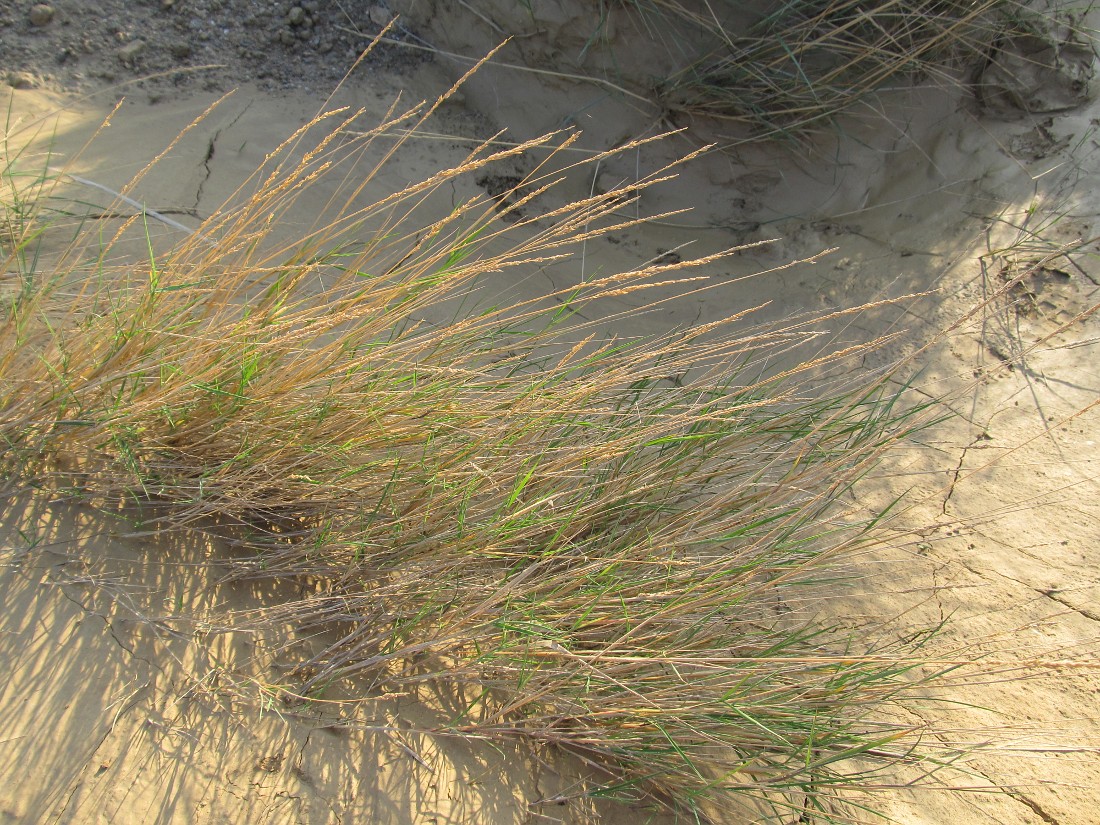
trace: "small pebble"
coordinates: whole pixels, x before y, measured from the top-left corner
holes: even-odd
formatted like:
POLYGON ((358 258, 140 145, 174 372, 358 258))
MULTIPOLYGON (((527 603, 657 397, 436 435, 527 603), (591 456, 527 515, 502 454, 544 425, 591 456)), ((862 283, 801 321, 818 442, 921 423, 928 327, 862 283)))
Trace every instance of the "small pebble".
POLYGON ((192 45, 186 41, 174 41, 170 47, 170 51, 173 57, 177 59, 185 59, 190 57, 192 53, 192 45))
POLYGON ((29 19, 32 25, 38 27, 43 27, 48 25, 54 19, 55 11, 52 6, 45 4, 35 4, 30 10, 29 15, 29 19))
POLYGON ((294 6, 289 11, 287 17, 287 22, 292 26, 299 26, 306 25, 308 20, 308 16, 303 8, 299 6, 294 6))
POLYGON ((34 76, 28 72, 18 71, 12 71, 7 74, 6 80, 9 86, 14 89, 28 89, 33 88, 37 85, 34 76))
POLYGON ((139 56, 144 52, 147 47, 146 42, 139 38, 128 43, 117 51, 117 56, 120 61, 128 65, 136 61, 139 56))
POLYGON ((368 11, 368 16, 372 24, 383 27, 391 21, 393 15, 388 9, 381 5, 374 5, 368 11))

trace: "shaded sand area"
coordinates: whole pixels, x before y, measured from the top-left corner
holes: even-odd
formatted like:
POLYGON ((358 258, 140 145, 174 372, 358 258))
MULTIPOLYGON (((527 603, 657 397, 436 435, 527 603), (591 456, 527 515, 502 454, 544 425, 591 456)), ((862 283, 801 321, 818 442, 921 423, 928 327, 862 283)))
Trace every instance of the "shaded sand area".
MULTIPOLYGON (((683 286, 626 296, 607 307, 609 330, 623 322, 631 334, 706 323, 755 306, 759 322, 874 303, 871 309, 821 323, 829 346, 838 347, 898 333, 864 358, 867 370, 911 356, 910 390, 954 414, 887 458, 853 491, 851 506, 872 511, 905 494, 884 530, 898 537, 848 562, 856 576, 812 609, 843 625, 874 617, 900 639, 943 625, 924 652, 950 661, 984 659, 989 675, 965 677, 946 703, 907 708, 945 742, 980 746, 917 788, 900 775, 869 804, 901 823, 1100 823, 1100 376, 1094 308, 1100 299, 1098 103, 1058 111, 992 116, 962 90, 922 87, 886 93, 811 144, 745 143, 696 158, 629 206, 634 218, 690 209, 592 240, 567 260, 477 284, 497 303, 534 298, 592 276, 753 243, 737 256, 706 266, 706 290, 672 299, 683 286), (668 299, 625 323, 618 316, 656 299, 668 299)), ((156 512, 93 510, 75 490, 48 500, 14 484, 7 493, 0 530, 0 670, 0 818, 12 822, 292 822, 493 823, 690 821, 645 805, 595 798, 580 792, 595 769, 550 748, 438 735, 470 697, 372 691, 369 699, 288 703, 280 687, 313 640, 247 626, 248 611, 299 595, 289 583, 225 581, 233 552, 201 531, 158 533, 156 512), (237 631, 223 627, 226 609, 243 619, 237 631)), ((222 80, 111 89, 77 100, 46 88, 13 90, 10 118, 37 157, 82 179, 64 190, 110 228, 126 218, 101 187, 117 192, 216 99, 225 85, 244 84, 190 129, 128 196, 189 231, 214 212, 285 137, 310 120, 333 85, 299 67, 290 88, 270 89, 289 63, 250 84, 248 60, 232 63, 222 80), (100 129, 120 93, 128 97, 100 129)), ((570 151, 593 153, 669 127, 660 111, 600 85, 488 64, 390 159, 362 198, 378 197, 464 160, 471 143, 494 135, 511 142, 569 126, 583 131, 570 151)), ((435 99, 469 64, 441 55, 361 66, 334 95, 329 106, 364 107, 368 124, 381 118, 395 100, 435 99)), ((704 121, 685 132, 582 170, 564 169, 563 197, 581 197, 634 182, 723 133, 704 121)), ((407 22, 418 40, 448 52, 481 56, 517 21, 492 15, 508 4, 485 6, 479 14, 444 15, 431 4, 409 3, 407 22)), ((497 64, 529 65, 578 52, 577 24, 562 3, 564 19, 533 19, 539 36, 521 37, 497 56, 497 64)), ((430 217, 481 193, 498 198, 545 159, 528 152, 495 176, 456 181, 450 198, 421 207, 430 217)), ((340 177, 314 186, 296 206, 297 232, 323 211, 340 177)), ((707 812, 715 822, 758 822, 763 812, 746 807, 707 812)), ((157 219, 148 224, 156 244, 172 244, 186 231, 157 219)), ((113 83, 140 69, 140 52, 128 61, 113 56, 113 83)), ((334 22, 324 67, 346 61, 334 22)), ((109 81, 85 77, 88 92, 109 81)))

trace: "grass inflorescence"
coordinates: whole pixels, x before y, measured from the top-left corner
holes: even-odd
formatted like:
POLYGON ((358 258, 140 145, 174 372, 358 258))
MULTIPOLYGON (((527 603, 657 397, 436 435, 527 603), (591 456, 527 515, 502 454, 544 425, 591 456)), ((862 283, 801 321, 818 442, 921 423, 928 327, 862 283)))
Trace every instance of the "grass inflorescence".
POLYGON ((473 198, 431 217, 427 205, 454 181, 551 143, 548 137, 496 152, 487 142, 458 165, 359 207, 351 205, 428 111, 412 108, 363 130, 352 113, 328 112, 290 138, 224 208, 167 250, 151 240, 143 257, 125 250, 126 237, 149 219, 137 213, 113 234, 78 225, 76 241, 35 257, 54 219, 39 206, 66 177, 36 178, 37 198, 16 185, 5 194, 4 286, 0 317, 0 469, 7 478, 48 487, 62 476, 95 501, 154 500, 171 524, 215 531, 235 545, 235 576, 303 582, 301 598, 269 606, 250 622, 289 624, 325 642, 299 665, 288 699, 317 698, 336 681, 403 691, 442 690, 463 700, 441 733, 558 744, 600 768, 593 793, 653 796, 698 809, 732 795, 782 809, 826 812, 847 787, 879 783, 889 765, 928 758, 909 724, 891 722, 883 708, 919 684, 915 647, 874 644, 812 621, 814 593, 833 575, 828 564, 875 540, 874 518, 859 520, 840 504, 853 483, 922 419, 899 401, 886 375, 851 372, 850 363, 874 343, 831 352, 818 344, 818 319, 796 319, 781 327, 747 327, 745 319, 645 335, 612 336, 596 318, 600 301, 679 280, 686 292, 706 285, 692 270, 715 257, 589 278, 540 298, 470 310, 478 282, 503 272, 523 273, 572 253, 586 238, 632 222, 617 215, 624 202, 669 169, 620 190, 556 206, 551 194, 560 174, 540 165, 516 190, 531 215, 504 223, 489 199, 473 198), (288 239, 282 222, 301 193, 354 160, 330 215, 288 239))

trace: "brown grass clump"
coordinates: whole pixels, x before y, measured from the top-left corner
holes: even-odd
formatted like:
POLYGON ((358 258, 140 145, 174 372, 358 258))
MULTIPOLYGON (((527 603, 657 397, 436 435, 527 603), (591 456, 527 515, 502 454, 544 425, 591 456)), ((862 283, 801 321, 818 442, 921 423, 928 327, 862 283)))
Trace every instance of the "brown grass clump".
POLYGON ((610 337, 576 310, 673 279, 689 291, 706 285, 689 271, 713 258, 601 276, 533 301, 474 310, 459 301, 484 276, 538 266, 567 255, 588 237, 630 224, 616 210, 670 170, 614 192, 555 207, 550 166, 536 168, 515 197, 540 208, 506 226, 487 199, 472 199, 431 220, 425 210, 449 183, 551 142, 547 137, 502 151, 480 145, 461 164, 362 207, 350 206, 401 144, 409 117, 421 123, 432 111, 415 108, 362 131, 353 112, 326 113, 290 138, 221 211, 172 248, 137 257, 122 252, 141 215, 107 239, 86 225, 49 262, 35 252, 63 223, 44 208, 63 176, 22 178, 19 153, 8 153, 0 340, 0 472, 24 484, 77 489, 98 503, 130 498, 159 503, 170 524, 212 530, 236 543, 236 575, 302 582, 304 596, 241 621, 287 623, 327 641, 279 690, 292 701, 319 697, 336 681, 410 691, 426 686, 468 698, 440 734, 516 738, 566 747, 603 771, 590 792, 611 795, 647 794, 695 809, 736 794, 784 810, 826 812, 848 788, 877 784, 891 764, 932 759, 909 726, 890 722, 885 708, 914 687, 915 647, 877 647, 811 621, 813 587, 830 579, 827 563, 873 540, 872 522, 855 522, 838 504, 842 493, 918 422, 881 376, 844 372, 863 347, 822 353, 813 319, 746 331, 739 320, 645 337, 610 337), (303 191, 343 167, 350 169, 332 212, 288 242, 280 224, 303 191))
POLYGON ((685 39, 699 45, 699 52, 688 55, 683 67, 661 81, 658 91, 661 101, 673 111, 718 118, 750 127, 757 137, 793 134, 817 127, 889 83, 918 77, 958 83, 960 68, 985 60, 995 40, 1012 29, 1016 3, 1000 0, 961 1, 957 0, 821 0, 760 4, 751 12, 741 3, 723 2, 698 4, 661 0, 653 3, 630 3, 639 14, 664 16, 685 27, 685 39))

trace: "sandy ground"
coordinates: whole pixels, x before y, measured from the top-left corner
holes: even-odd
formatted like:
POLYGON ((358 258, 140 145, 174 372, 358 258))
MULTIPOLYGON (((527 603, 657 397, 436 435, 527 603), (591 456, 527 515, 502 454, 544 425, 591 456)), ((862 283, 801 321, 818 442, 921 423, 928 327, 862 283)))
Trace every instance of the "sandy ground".
MULTIPOLYGON (((955 90, 921 88, 885 95, 874 111, 856 112, 811 149, 746 143, 695 160, 674 180, 644 193, 637 216, 692 209, 588 244, 582 256, 518 279, 483 286, 499 296, 524 296, 665 255, 698 255, 739 244, 775 239, 713 268, 709 289, 643 316, 651 328, 705 322, 761 303, 760 320, 930 291, 931 295, 849 318, 830 329, 838 344, 898 331, 901 337, 868 359, 868 367, 916 353, 914 391, 945 399, 956 415, 884 465, 857 493, 868 508, 906 491, 894 545, 860 561, 861 582, 824 608, 838 616, 890 616, 899 635, 946 622, 935 644, 942 655, 978 655, 1012 670, 920 711, 949 739, 992 743, 939 777, 947 789, 883 790, 874 803, 902 823, 1100 823, 1100 607, 1100 375, 1096 319, 1074 320, 1100 300, 1097 247, 1100 103, 1060 112, 993 118, 955 90), (957 324, 976 303, 1031 266, 1008 300, 957 324), (817 263, 779 266, 835 248, 817 263)), ((205 635, 200 617, 227 604, 242 610, 279 594, 218 584, 223 550, 198 537, 136 534, 129 522, 67 502, 12 495, 0 526, 4 614, 0 622, 0 817, 10 822, 386 822, 401 823, 662 821, 652 810, 580 799, 572 791, 579 766, 559 756, 426 736, 441 708, 428 697, 396 696, 291 711, 275 697, 263 707, 235 705, 234 680, 272 679, 286 650, 255 634, 205 635)), ((661 113, 597 86, 489 64, 439 113, 432 131, 447 137, 414 139, 388 165, 379 187, 396 187, 461 159, 472 140, 505 128, 508 140, 573 125, 584 130, 578 149, 601 149, 663 129, 661 113)), ((244 85, 194 128, 133 194, 147 206, 190 226, 210 215, 274 145, 317 111, 319 95, 270 85, 244 85)), ((73 170, 109 188, 119 188, 218 95, 195 84, 132 94, 73 170)), ((333 103, 362 106, 375 118, 396 98, 434 98, 466 65, 441 57, 376 67, 346 82, 333 103)), ((46 116, 56 162, 71 155, 106 116, 118 91, 76 100, 52 93, 45 79, 13 92, 13 113, 27 122, 46 116)), ((565 194, 579 195, 640 177, 722 132, 710 124, 568 179, 565 194)), ((499 33, 481 16, 447 28, 410 3, 420 37, 460 53, 481 54, 499 33)), ((498 62, 534 61, 532 41, 521 41, 498 62)), ((499 185, 480 179, 456 199, 499 185)), ((234 68, 233 82, 247 81, 248 60, 234 68)), ((513 171, 520 176, 540 159, 525 156, 513 171)), ((727 811, 726 822, 751 821, 745 812, 727 811)))

